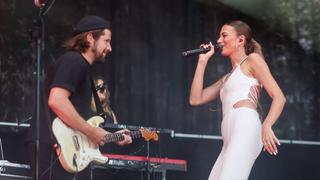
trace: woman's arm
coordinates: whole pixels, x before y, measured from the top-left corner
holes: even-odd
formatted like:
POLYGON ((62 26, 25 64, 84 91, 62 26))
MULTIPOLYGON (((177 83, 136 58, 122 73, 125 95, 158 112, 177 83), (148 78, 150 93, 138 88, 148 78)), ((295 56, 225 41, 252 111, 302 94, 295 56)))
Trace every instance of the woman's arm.
POLYGON ((272 102, 270 108, 266 117, 263 123, 262 139, 264 144, 265 149, 271 154, 277 155, 278 151, 277 150, 276 143, 280 146, 280 142, 274 134, 272 128, 273 124, 276 122, 280 115, 283 110, 286 100, 284 95, 282 91, 273 77, 264 59, 259 55, 254 53, 249 56, 249 61, 251 69, 250 70, 255 78, 264 86, 268 95, 272 98, 272 102))
POLYGON ((207 45, 200 46, 205 48, 208 46, 212 47, 210 51, 204 54, 200 54, 199 57, 198 62, 193 80, 191 87, 189 99, 189 103, 192 105, 196 106, 197 105, 201 105, 209 102, 217 98, 219 94, 220 88, 222 81, 220 80, 206 88, 203 88, 203 84, 205 69, 209 60, 214 53, 214 49, 211 44, 207 45))

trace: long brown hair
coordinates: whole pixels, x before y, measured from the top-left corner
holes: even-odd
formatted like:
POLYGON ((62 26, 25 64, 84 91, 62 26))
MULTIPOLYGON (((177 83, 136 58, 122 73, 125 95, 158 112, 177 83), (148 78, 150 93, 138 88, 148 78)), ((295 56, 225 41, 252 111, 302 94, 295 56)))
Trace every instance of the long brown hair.
POLYGON ((74 36, 66 40, 63 45, 66 49, 66 50, 73 51, 77 51, 82 53, 86 51, 89 47, 90 45, 86 38, 89 33, 91 33, 94 39, 97 40, 99 39, 101 35, 104 35, 104 29, 97 29, 99 30, 95 30, 81 33, 74 36))
MULTIPOLYGON (((104 113, 105 113, 111 117, 113 121, 113 123, 117 124, 118 122, 116 117, 110 105, 110 102, 107 96, 105 100, 106 101, 101 102, 101 101, 96 103, 101 103, 101 105, 103 109, 104 113)), ((91 102, 91 109, 95 114, 97 111, 96 104, 93 96, 92 95, 91 102)), ((104 79, 102 77, 98 76, 98 77, 94 79, 94 84, 97 85, 99 80, 103 81, 105 83, 104 79)), ((109 94, 110 96, 110 93, 108 89, 108 87, 106 90, 109 94)))
POLYGON ((254 52, 258 54, 262 57, 264 57, 261 46, 253 37, 251 28, 250 27, 247 23, 244 22, 239 20, 234 20, 236 21, 231 21, 224 24, 227 25, 228 25, 233 27, 237 33, 238 36, 242 35, 245 36, 245 51, 247 55, 248 55, 254 52))

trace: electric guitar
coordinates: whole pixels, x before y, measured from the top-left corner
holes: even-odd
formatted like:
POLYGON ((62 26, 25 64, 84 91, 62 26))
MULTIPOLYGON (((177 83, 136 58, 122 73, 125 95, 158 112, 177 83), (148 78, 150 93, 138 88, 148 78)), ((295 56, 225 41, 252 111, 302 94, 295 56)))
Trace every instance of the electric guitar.
MULTIPOLYGON (((96 145, 92 143, 88 137, 82 133, 67 126, 63 121, 58 118, 55 118, 52 125, 52 130, 58 144, 56 147, 56 152, 60 162, 63 168, 67 171, 71 173, 76 173, 81 171, 87 167, 91 161, 98 164, 103 164, 107 162, 108 158, 102 155, 99 149, 96 145)), ((143 137, 147 141, 152 139, 156 141, 158 140, 158 134, 154 131, 150 131, 146 129, 142 128, 137 131, 131 131, 129 135, 133 138, 132 139, 143 137)), ((106 134, 106 138, 105 143, 108 143, 120 141, 124 139, 121 133, 114 133, 110 134, 106 134)), ((100 124, 104 122, 103 118, 99 116, 94 116, 88 120, 87 123, 94 127, 99 127, 100 124)))

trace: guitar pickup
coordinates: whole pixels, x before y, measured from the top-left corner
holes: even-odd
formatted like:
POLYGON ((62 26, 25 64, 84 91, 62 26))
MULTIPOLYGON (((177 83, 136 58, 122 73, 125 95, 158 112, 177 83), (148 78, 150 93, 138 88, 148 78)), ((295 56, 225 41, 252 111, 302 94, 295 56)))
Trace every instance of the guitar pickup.
POLYGON ((80 149, 80 145, 78 139, 78 137, 77 136, 73 136, 73 142, 76 150, 79 151, 80 149))

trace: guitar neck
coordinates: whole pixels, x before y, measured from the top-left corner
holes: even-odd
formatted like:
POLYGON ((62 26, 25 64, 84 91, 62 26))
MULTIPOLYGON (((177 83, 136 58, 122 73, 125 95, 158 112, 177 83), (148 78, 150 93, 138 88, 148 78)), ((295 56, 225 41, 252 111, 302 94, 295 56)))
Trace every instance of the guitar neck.
MULTIPOLYGON (((107 134, 106 137, 105 143, 109 143, 116 142, 124 140, 123 133, 114 133, 110 134, 107 134)), ((142 133, 139 131, 129 131, 131 132, 127 135, 130 135, 132 139, 134 139, 142 137, 142 133)))

